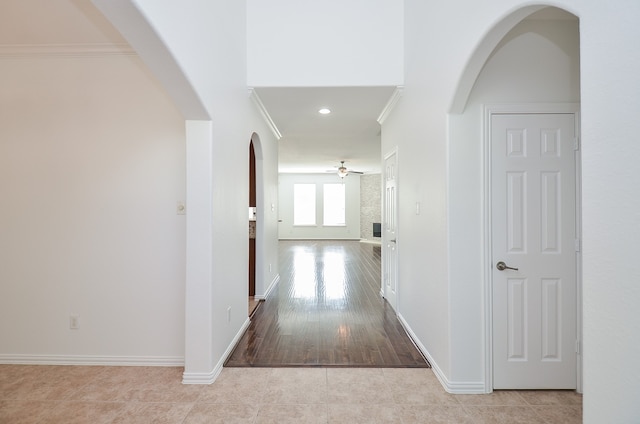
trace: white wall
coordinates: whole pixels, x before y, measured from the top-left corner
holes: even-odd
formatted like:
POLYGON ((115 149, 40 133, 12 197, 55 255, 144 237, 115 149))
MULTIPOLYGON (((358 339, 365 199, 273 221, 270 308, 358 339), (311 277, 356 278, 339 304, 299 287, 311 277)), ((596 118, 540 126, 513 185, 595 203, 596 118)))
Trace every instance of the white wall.
POLYGON ((248 34, 248 86, 298 87, 305 86, 392 86, 401 85, 403 81, 403 0, 357 0, 353 1, 329 0, 319 2, 311 0, 275 0, 267 2, 260 0, 248 0, 247 30, 248 34))
POLYGON ((184 352, 185 216, 176 214, 176 202, 185 200, 185 135, 183 118, 138 58, 130 55, 58 57, 53 48, 51 57, 0 58, 0 245, 0 361, 55 362, 133 362, 182 364, 184 352), (79 314, 79 330, 69 330, 69 314, 79 314))
MULTIPOLYGON (((264 225, 264 246, 269 252, 261 265, 277 264, 277 219, 277 146, 248 95, 246 81, 246 4, 235 0, 191 1, 170 4, 148 0, 122 0, 116 1, 94 0, 166 85, 171 86, 174 80, 187 85, 184 89, 170 91, 177 105, 186 105, 182 110, 187 120, 187 189, 188 197, 186 305, 185 383, 211 383, 220 371, 225 358, 248 323, 247 312, 248 284, 248 184, 249 143, 254 132, 259 135, 265 156, 263 186, 264 204, 269 206, 264 225), (199 111, 187 106, 198 103, 199 98, 202 102, 209 120, 199 111), (180 75, 166 74, 167 66, 180 70, 180 75)), ((277 276, 277 265, 269 274, 263 269, 257 272, 268 280, 277 276)))
POLYGON ((632 1, 618 1, 605 4, 592 0, 586 5, 575 5, 580 15, 583 166, 583 180, 584 358, 584 420, 585 424, 608 422, 633 423, 640 417, 640 405, 636 399, 640 389, 640 365, 637 360, 640 355, 640 317, 637 310, 640 299, 640 263, 637 259, 637 241, 640 237, 640 199, 637 195, 640 177, 636 171, 640 153, 637 136, 640 132, 640 79, 640 58, 637 47, 640 31, 637 22, 640 15, 640 3, 632 1))
POLYGON ((482 254, 484 247, 483 230, 484 200, 482 195, 484 174, 483 127, 483 104, 576 103, 580 101, 579 72, 579 37, 577 20, 525 20, 508 33, 487 62, 477 80, 463 114, 449 116, 450 132, 448 154, 449 165, 448 182, 450 262, 451 351, 452 381, 484 381, 483 351, 484 347, 483 330, 484 263, 482 254))
POLYGON ((279 192, 280 210, 279 239, 360 239, 360 175, 350 175, 341 181, 333 172, 332 174, 280 174, 279 181, 279 192), (298 183, 316 184, 316 226, 293 226, 293 218, 294 201, 293 196, 293 186, 298 183), (346 226, 323 226, 323 192, 322 185, 328 183, 344 183, 346 200, 345 209, 346 226))
POLYGON ((455 74, 446 64, 436 63, 438 54, 452 56, 456 49, 431 55, 422 52, 443 48, 423 38, 426 11, 416 11, 409 13, 408 22, 416 21, 407 29, 412 31, 406 42, 413 54, 407 54, 407 81, 402 100, 392 115, 383 125, 383 151, 389 151, 399 139, 400 244, 403 252, 400 261, 399 311, 428 351, 447 388, 453 391, 482 391, 484 382, 483 272, 482 253, 483 198, 482 191, 482 104, 512 102, 564 102, 579 101, 579 67, 577 23, 567 22, 527 21, 510 33, 485 65, 463 115, 447 115, 452 96, 443 95, 448 84, 454 94, 456 85, 455 74), (431 270, 429 274, 420 273, 420 265, 431 270), (428 307, 412 301, 421 297, 428 307), (415 205, 421 203, 420 215, 415 214, 415 205))
MULTIPOLYGON (((409 325, 419 344, 428 350, 433 367, 446 377, 450 375, 449 317, 446 194, 446 104, 440 104, 442 93, 446 92, 447 84, 453 85, 451 67, 457 64, 451 62, 449 50, 455 50, 466 29, 455 35, 438 31, 446 26, 440 9, 448 7, 442 2, 436 7, 433 3, 405 0, 405 86, 400 100, 382 125, 381 136, 381 150, 383 156, 397 147, 398 168, 397 175, 398 209, 397 215, 398 279, 397 313, 409 325), (416 215, 416 203, 420 203, 420 214, 416 215)), ((455 16, 452 9, 451 18, 455 16)))
MULTIPOLYGON (((640 301, 639 264, 635 257, 635 241, 640 238, 637 212, 640 202, 636 193, 640 178, 635 170, 640 148, 636 135, 640 132, 640 99, 638 51, 640 3, 629 0, 556 0, 552 2, 580 16, 582 133, 583 139, 584 295, 585 423, 634 422, 640 414, 636 396, 640 389, 640 342, 636 336, 640 331, 637 306, 640 301)), ((449 329, 451 319, 448 252, 450 227, 448 179, 448 113, 461 111, 474 80, 489 54, 480 44, 486 36, 489 48, 529 11, 519 13, 525 7, 536 8, 525 0, 507 0, 431 2, 404 0, 405 95, 382 129, 383 153, 399 144, 400 174, 400 274, 399 310, 434 357, 444 377, 461 378, 449 329), (415 201, 422 202, 421 215, 415 215, 415 201)), ((145 0, 148 16, 163 39, 169 39, 176 56, 211 110, 221 110, 219 125, 230 130, 250 112, 242 104, 240 90, 224 90, 240 87, 244 72, 238 53, 246 52, 239 45, 243 24, 243 2, 207 1, 207 8, 198 2, 176 5, 145 0), (188 9, 194 16, 181 16, 182 9, 188 9), (163 9, 159 17, 155 9, 163 9), (224 118, 234 121, 226 125, 224 118)), ((220 174, 237 170, 241 140, 248 135, 224 134, 222 138, 232 156, 214 159, 220 174)), ((214 291, 222 300, 214 305, 215 335, 219 333, 219 308, 231 297, 243 297, 222 283, 214 291)), ((223 257, 230 251, 243 252, 238 240, 245 239, 244 225, 229 218, 231 242, 223 257)), ((235 261, 214 271, 217 281, 240 280, 245 267, 233 272, 235 261)), ((234 194, 224 191, 214 199, 216 206, 227 193, 232 216, 241 203, 234 194)), ((216 357, 229 338, 227 332, 215 344, 216 357)), ((304 79, 330 84, 335 80, 321 75, 304 79)), ((274 13, 283 13, 286 20, 287 9, 274 8, 274 13)), ((261 10, 251 1, 250 12, 261 10)), ((258 53, 250 49, 250 61, 258 53)), ((235 320, 230 328, 238 328, 235 320)), ((252 77, 248 82, 258 85, 252 77)))
MULTIPOLYGON (((464 390, 468 382, 472 387, 481 371, 472 365, 469 369, 459 361, 463 355, 475 356, 479 353, 459 351, 464 330, 458 319, 459 308, 467 301, 456 301, 461 286, 454 282, 453 253, 460 248, 453 243, 459 236, 461 215, 446 206, 459 204, 458 162, 453 163, 453 155, 460 157, 464 150, 452 144, 457 130, 455 117, 448 117, 448 113, 466 102, 466 88, 470 88, 493 46, 516 22, 534 9, 519 13, 529 2, 518 0, 494 0, 480 3, 463 0, 430 4, 417 0, 405 0, 405 57, 406 81, 402 99, 382 128, 383 152, 399 144, 400 224, 398 240, 401 245, 399 303, 400 312, 432 355, 450 388, 464 390), (423 203, 423 214, 413 215, 416 200, 423 203), (428 277, 421 276, 417 267, 431 270, 428 277), (490 42, 488 51, 482 47, 482 39, 490 42)), ((640 367, 636 359, 640 353, 640 341, 634 336, 640 328, 636 305, 640 300, 638 261, 634 259, 634 242, 640 235, 637 211, 640 206, 636 193, 640 177, 632 171, 640 155, 640 145, 635 141, 640 125, 635 116, 640 112, 639 91, 640 60, 635 42, 640 36, 640 30, 635 23, 640 15, 640 3, 628 1, 609 2, 564 0, 553 2, 580 16, 580 98, 582 106, 584 313, 584 423, 614 422, 632 423, 640 414, 634 395, 640 392, 640 367)), ((563 100, 575 97, 575 84, 557 95, 563 100)), ((476 161, 470 171, 477 173, 479 165, 476 161)))

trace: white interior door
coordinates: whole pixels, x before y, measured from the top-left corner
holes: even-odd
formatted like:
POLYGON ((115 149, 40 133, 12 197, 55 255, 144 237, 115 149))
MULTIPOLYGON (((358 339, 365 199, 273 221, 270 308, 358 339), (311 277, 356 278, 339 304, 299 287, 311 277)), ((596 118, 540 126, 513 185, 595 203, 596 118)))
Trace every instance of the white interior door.
POLYGON ((495 389, 575 389, 577 384, 576 353, 577 334, 576 253, 576 174, 574 114, 496 114, 491 117, 491 155, 493 326, 493 380, 495 389))
POLYGON ((395 151, 385 157, 384 168, 384 185, 385 195, 384 199, 383 234, 383 295, 391 306, 397 311, 397 240, 396 236, 397 226, 397 152, 395 151))

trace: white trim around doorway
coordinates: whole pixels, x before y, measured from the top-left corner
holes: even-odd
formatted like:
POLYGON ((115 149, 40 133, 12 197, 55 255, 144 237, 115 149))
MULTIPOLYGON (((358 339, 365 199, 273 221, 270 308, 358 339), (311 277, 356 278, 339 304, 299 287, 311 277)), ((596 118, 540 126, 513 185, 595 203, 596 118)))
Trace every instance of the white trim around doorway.
MULTIPOLYGON (((533 103, 531 104, 488 104, 483 106, 482 148, 483 152, 482 165, 482 190, 483 230, 482 235, 483 241, 482 248, 483 274, 484 345, 485 394, 493 392, 493 336, 492 315, 493 311, 492 292, 492 260, 491 256, 492 236, 491 215, 492 217, 491 196, 491 119, 494 114, 535 114, 566 113, 575 115, 575 130, 577 147, 580 145, 580 103, 533 103)), ((582 392, 582 289, 582 265, 581 248, 577 248, 576 292, 577 312, 576 323, 578 340, 576 345, 577 361, 577 392, 582 392)), ((578 147, 576 157, 576 221, 577 245, 581 245, 582 235, 581 212, 582 208, 581 193, 581 153, 578 147)))
MULTIPOLYGON (((387 209, 385 191, 386 178, 387 172, 385 166, 387 159, 394 155, 396 158, 395 176, 396 186, 395 196, 396 208, 398 207, 399 199, 399 186, 398 182, 399 178, 398 172, 399 166, 398 146, 396 145, 385 154, 383 155, 382 168, 381 188, 383 202, 382 209, 382 215, 381 219, 382 225, 381 231, 382 231, 381 243, 383 255, 385 249, 384 245, 388 242, 385 237, 384 225, 387 219, 386 213, 387 209)), ((399 274, 397 264, 396 264, 395 274, 396 284, 395 305, 392 305, 396 315, 400 315, 399 288, 399 274)), ((387 291, 385 283, 386 267, 385 262, 383 258, 381 269, 381 296, 387 300, 387 291)), ((396 240, 399 233, 399 224, 396 210, 396 220, 395 224, 396 230, 396 240)), ((397 245, 395 249, 399 251, 399 247, 397 245)), ((395 258, 399 257, 398 252, 395 258)))

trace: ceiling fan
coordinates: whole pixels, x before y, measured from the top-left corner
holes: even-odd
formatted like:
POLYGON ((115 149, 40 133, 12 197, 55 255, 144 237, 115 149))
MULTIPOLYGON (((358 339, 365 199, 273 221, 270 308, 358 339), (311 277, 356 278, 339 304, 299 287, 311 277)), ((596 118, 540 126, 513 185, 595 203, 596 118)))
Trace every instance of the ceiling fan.
POLYGON ((363 172, 348 170, 344 165, 345 160, 343 160, 338 168, 337 172, 339 177, 343 178, 347 176, 351 173, 352 174, 363 174, 363 172))

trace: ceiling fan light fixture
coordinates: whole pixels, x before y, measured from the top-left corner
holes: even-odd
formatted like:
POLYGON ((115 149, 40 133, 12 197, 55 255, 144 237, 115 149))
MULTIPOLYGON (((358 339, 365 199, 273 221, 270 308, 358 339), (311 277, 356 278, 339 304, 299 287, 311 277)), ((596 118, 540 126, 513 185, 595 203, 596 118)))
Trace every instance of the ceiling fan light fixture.
POLYGON ((319 113, 323 115, 326 115, 331 113, 331 110, 327 108, 322 108, 318 110, 318 114, 319 113))
POLYGON ((344 165, 344 161, 341 161, 341 164, 339 168, 338 169, 338 176, 342 179, 348 175, 348 171, 346 167, 344 165))

